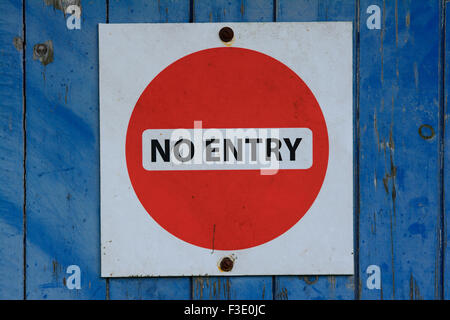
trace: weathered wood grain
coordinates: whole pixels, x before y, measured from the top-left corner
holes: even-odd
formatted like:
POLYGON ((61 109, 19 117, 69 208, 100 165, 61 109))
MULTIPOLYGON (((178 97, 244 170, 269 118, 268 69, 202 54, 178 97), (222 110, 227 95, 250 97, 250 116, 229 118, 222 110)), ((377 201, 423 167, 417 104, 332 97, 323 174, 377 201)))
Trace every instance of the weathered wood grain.
POLYGON ((110 23, 176 23, 189 22, 190 14, 190 0, 162 0, 156 1, 134 0, 127 1, 119 0, 109 0, 109 16, 108 18, 110 23))
POLYGON ((0 174, 1 181, 0 188, 0 299, 23 299, 24 276, 23 269, 23 204, 24 194, 23 159, 24 155, 23 136, 23 69, 22 65, 23 49, 22 1, 10 0, 0 2, 0 42, 2 46, 0 50, 0 174))
POLYGON ((439 289, 441 269, 440 258, 440 234, 441 230, 439 204, 440 195, 439 140, 439 72, 440 22, 439 15, 440 1, 401 1, 362 0, 360 15, 360 93, 359 106, 360 136, 360 173, 359 253, 360 293, 361 299, 440 299, 439 289), (372 264, 381 268, 381 289, 368 289, 366 269, 372 264), (369 5, 378 5, 381 10, 381 29, 367 29, 366 22, 370 15, 366 11, 369 5))
POLYGON ((450 129, 449 125, 450 111, 449 101, 450 87, 450 7, 448 2, 444 2, 441 14, 441 32, 442 58, 441 63, 445 73, 442 80, 443 90, 443 96, 441 97, 443 104, 443 112, 441 120, 442 128, 443 148, 442 163, 443 175, 442 179, 443 185, 442 195, 443 197, 442 210, 444 215, 443 217, 443 221, 445 228, 443 238, 444 245, 443 248, 443 264, 444 268, 442 277, 443 279, 443 299, 450 300, 450 212, 450 129))
POLYGON ((223 0, 204 0, 196 1, 194 0, 193 10, 193 22, 273 22, 274 4, 274 0, 260 0, 256 1, 246 0, 233 1, 223 0))
POLYGON ((26 97, 27 109, 26 116, 27 160, 26 164, 27 220, 26 261, 27 299, 104 299, 106 295, 105 280, 100 278, 99 191, 98 77, 98 45, 97 24, 106 21, 106 7, 104 1, 82 2, 81 30, 69 30, 66 26, 66 16, 63 11, 43 1, 26 1, 26 97), (69 290, 65 285, 69 275, 66 271, 69 265, 78 265, 81 270, 81 289, 69 290), (53 44, 53 59, 44 59, 45 65, 39 60, 33 60, 33 47, 41 43, 53 44))

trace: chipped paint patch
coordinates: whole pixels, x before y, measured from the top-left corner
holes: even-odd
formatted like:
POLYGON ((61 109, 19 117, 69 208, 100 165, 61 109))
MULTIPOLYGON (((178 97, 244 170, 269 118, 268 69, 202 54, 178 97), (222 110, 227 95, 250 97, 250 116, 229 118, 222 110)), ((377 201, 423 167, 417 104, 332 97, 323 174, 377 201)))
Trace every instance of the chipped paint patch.
POLYGON ((19 51, 22 51, 23 49, 23 39, 20 37, 14 37, 13 42, 14 47, 19 51))
POLYGON ((44 0, 45 5, 50 6, 51 6, 56 10, 61 10, 63 13, 65 17, 66 14, 66 10, 69 6, 74 5, 75 5, 81 8, 81 0, 44 0))

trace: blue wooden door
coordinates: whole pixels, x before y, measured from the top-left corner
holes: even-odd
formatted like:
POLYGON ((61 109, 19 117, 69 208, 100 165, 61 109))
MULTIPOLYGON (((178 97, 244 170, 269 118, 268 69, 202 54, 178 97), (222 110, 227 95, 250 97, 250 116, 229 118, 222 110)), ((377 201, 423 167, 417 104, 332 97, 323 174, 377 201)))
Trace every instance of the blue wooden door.
POLYGON ((31 1, 5 0, 0 2, 0 37, 2 44, 0 51, 0 180, 0 299, 447 299, 449 295, 448 221, 446 187, 450 187, 449 146, 447 95, 450 81, 448 64, 450 43, 445 33, 449 23, 445 0, 257 0, 181 0, 31 1), (136 278, 109 279, 100 277, 98 63, 98 23, 249 22, 269 22, 274 21, 352 21, 354 25, 354 192, 355 276, 307 276, 136 278), (79 21, 75 12, 67 7, 74 3, 81 9, 79 21))

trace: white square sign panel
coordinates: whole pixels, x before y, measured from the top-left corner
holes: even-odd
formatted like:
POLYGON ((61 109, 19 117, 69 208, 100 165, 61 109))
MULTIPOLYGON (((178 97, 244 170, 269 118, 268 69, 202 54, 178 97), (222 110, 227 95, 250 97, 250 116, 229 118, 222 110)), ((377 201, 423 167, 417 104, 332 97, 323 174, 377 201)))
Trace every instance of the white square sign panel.
POLYGON ((101 273, 103 277, 221 275, 300 275, 353 274, 353 117, 352 22, 314 22, 310 23, 212 23, 190 24, 99 24, 100 92, 101 235, 101 273))

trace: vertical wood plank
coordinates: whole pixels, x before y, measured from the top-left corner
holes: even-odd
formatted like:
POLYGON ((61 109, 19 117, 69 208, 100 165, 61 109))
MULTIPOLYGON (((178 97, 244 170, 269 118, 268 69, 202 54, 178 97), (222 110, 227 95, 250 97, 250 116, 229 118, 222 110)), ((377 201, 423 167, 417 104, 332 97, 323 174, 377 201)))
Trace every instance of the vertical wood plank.
MULTIPOLYGON (((277 276, 275 283, 275 299, 311 299, 315 300, 330 299, 354 299, 354 276, 277 276)), ((296 21, 300 22, 323 21, 355 21, 356 5, 356 1, 352 0, 301 0, 297 1, 287 0, 277 0, 276 21, 281 22, 291 22, 296 21)), ((357 25, 354 22, 354 30, 357 25)), ((354 73, 357 71, 354 66, 354 73)), ((356 185, 354 191, 357 192, 356 185)), ((354 125, 356 128, 356 121, 354 125)))
MULTIPOLYGON (((268 276, 257 276, 255 277, 194 277, 192 286, 193 299, 223 300, 226 299, 242 299, 261 300, 273 298, 272 277, 268 276)), ((193 18, 194 22, 268 22, 273 21, 273 0, 250 1, 204 0, 200 1, 194 1, 194 9, 193 18)))
POLYGON ((401 0, 390 1, 374 0, 361 0, 360 21, 360 196, 359 237, 360 276, 360 293, 362 299, 440 299, 440 279, 441 275, 440 254, 441 250, 440 241, 441 225, 440 221, 439 114, 439 59, 440 37, 439 0, 425 1, 401 0), (368 29, 366 22, 370 15, 366 10, 371 5, 377 5, 381 10, 381 29, 368 29), (367 268, 372 265, 378 266, 381 271, 381 286, 377 289, 374 275, 367 274, 367 268))
MULTIPOLYGON (((113 0, 109 2, 109 23, 152 23, 189 22, 190 18, 190 4, 189 0, 183 0, 179 1, 173 0, 147 1, 143 0, 121 1, 113 0)), ((188 277, 166 277, 164 278, 137 278, 133 279, 123 278, 111 278, 109 281, 109 299, 116 299, 191 299, 191 279, 188 277)))
POLYGON ((450 129, 449 125, 450 113, 449 99, 450 89, 450 9, 449 3, 445 1, 442 13, 440 14, 444 15, 442 22, 442 32, 441 36, 445 42, 442 43, 445 51, 443 52, 444 68, 445 75, 443 79, 444 83, 443 94, 444 112, 442 121, 443 123, 443 141, 444 145, 443 164, 443 208, 445 228, 444 241, 444 250, 443 291, 443 299, 450 299, 450 226, 450 153, 450 129))
POLYGON ((0 2, 0 42, 2 46, 0 50, 0 99, 1 103, 0 110, 0 176, 1 180, 0 191, 0 299, 23 299, 23 294, 23 201, 24 197, 23 172, 23 159, 24 155, 23 140, 23 69, 22 65, 23 51, 23 40, 22 1, 10 0, 0 2))
POLYGON ((27 299, 104 299, 106 295, 105 280, 100 278, 99 193, 98 74, 98 39, 97 24, 106 20, 106 1, 84 1, 81 6, 81 30, 69 30, 66 25, 65 2, 57 1, 26 1, 26 64, 27 112, 26 116, 27 154, 26 174, 27 184, 27 239, 26 243, 27 281, 27 299), (81 289, 70 289, 65 285, 72 280, 66 268, 71 265, 79 266, 81 273, 81 289), (34 45, 47 43, 47 52, 53 51, 53 61, 34 59, 34 45))

